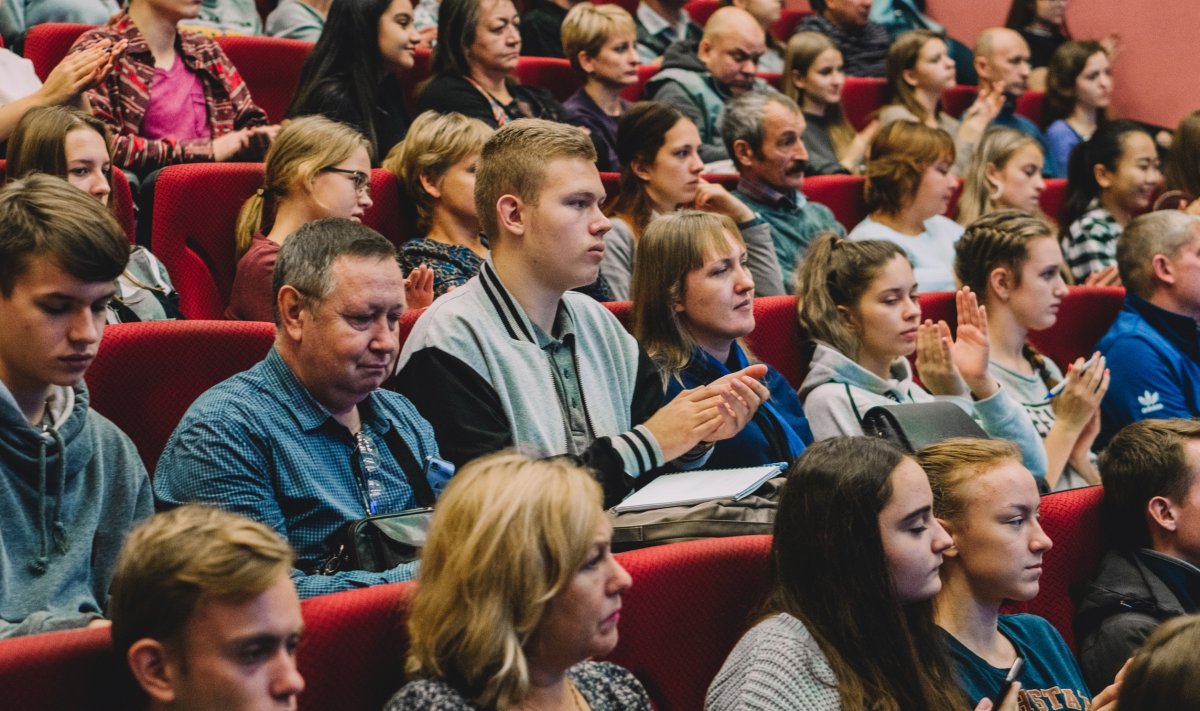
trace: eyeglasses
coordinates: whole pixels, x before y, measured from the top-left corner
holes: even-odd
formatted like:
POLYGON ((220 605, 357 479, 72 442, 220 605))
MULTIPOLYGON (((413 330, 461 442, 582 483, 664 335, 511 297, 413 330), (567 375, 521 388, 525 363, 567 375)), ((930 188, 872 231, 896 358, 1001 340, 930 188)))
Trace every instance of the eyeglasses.
POLYGON ((322 168, 321 172, 331 172, 346 175, 352 179, 355 188, 358 193, 367 196, 371 195, 370 175, 362 171, 332 167, 322 168))

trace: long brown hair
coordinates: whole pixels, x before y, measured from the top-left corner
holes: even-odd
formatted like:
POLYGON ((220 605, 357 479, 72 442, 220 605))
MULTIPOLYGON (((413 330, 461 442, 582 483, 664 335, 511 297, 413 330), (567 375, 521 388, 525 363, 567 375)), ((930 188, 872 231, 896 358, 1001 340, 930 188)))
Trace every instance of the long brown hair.
POLYGON ((22 177, 33 170, 63 178, 67 178, 67 162, 65 146, 67 134, 80 129, 92 129, 102 137, 110 155, 112 151, 111 136, 105 124, 95 117, 76 108, 60 105, 34 107, 26 113, 17 124, 7 143, 6 166, 7 179, 11 181, 22 177))
MULTIPOLYGON (((830 49, 836 50, 841 54, 840 50, 827 35, 816 32, 798 32, 792 36, 787 45, 782 82, 784 93, 793 99, 803 110, 804 91, 795 85, 796 76, 806 77, 811 66, 821 54, 830 49)), ((856 133, 846 117, 842 104, 838 102, 827 106, 824 117, 835 153, 841 158, 854 140, 856 133)))
MULTIPOLYGON (((1044 102, 1043 125, 1047 126, 1058 119, 1064 119, 1070 116, 1076 102, 1076 82, 1091 57, 1097 54, 1109 55, 1100 43, 1092 40, 1071 40, 1060 46, 1054 53, 1048 66, 1046 92, 1044 102)), ((1106 109, 1098 109, 1096 122, 1101 123, 1107 119, 1106 109)))
POLYGON ((649 222, 653 211, 653 206, 646 190, 646 184, 634 171, 635 162, 643 166, 653 164, 659 151, 664 144, 666 135, 675 125, 686 118, 677 108, 659 102, 645 101, 636 103, 626 111, 619 122, 615 148, 621 168, 619 191, 617 198, 605 212, 608 216, 621 218, 628 224, 635 238, 639 238, 649 222))
MULTIPOLYGON (((909 111, 923 123, 931 118, 925 106, 918 101, 914 88, 904 79, 904 72, 914 69, 925 45, 935 40, 945 43, 945 39, 937 33, 923 29, 916 29, 903 34, 894 41, 888 51, 885 64, 886 70, 885 104, 899 104, 909 111)), ((939 97, 936 113, 940 113, 941 106, 939 97)))

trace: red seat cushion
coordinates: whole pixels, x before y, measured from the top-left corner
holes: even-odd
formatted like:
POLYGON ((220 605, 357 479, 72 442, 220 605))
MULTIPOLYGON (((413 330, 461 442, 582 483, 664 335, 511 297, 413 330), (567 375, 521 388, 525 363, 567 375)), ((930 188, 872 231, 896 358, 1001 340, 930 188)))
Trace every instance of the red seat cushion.
POLYGON ((544 88, 560 101, 564 101, 583 85, 583 77, 574 70, 567 59, 544 57, 521 56, 514 74, 522 84, 544 88))
POLYGON ((1115 320, 1124 303, 1125 289, 1118 287, 1100 287, 1072 286, 1060 305, 1055 325, 1043 331, 1029 332, 1028 339, 1036 348, 1065 370, 1067 365, 1079 357, 1088 357, 1095 351, 1095 346, 1115 320))
POLYGON ((856 130, 861 130, 871 121, 872 115, 881 108, 883 104, 886 85, 886 80, 874 77, 846 77, 842 98, 843 109, 847 119, 856 130))
POLYGON ((643 64, 638 67, 637 74, 637 81, 633 84, 622 89, 620 93, 622 97, 628 101, 635 102, 643 99, 642 95, 646 85, 652 76, 658 72, 660 67, 654 64, 643 64))
POLYGON ((214 38, 241 75, 255 104, 264 110, 272 124, 283 120, 288 106, 298 86, 301 71, 304 63, 314 46, 312 42, 272 37, 222 35, 214 38))
POLYGON ((1045 180, 1045 187, 1039 198, 1039 206, 1045 215, 1050 218, 1051 222, 1057 226, 1066 197, 1067 180, 1062 178, 1050 178, 1045 180))
POLYGON ((751 351, 760 361, 770 364, 783 375, 793 387, 799 387, 808 371, 812 350, 807 336, 798 323, 796 297, 788 295, 755 298, 754 304, 755 329, 745 337, 751 351))
POLYGON ((684 10, 687 11, 693 22, 702 27, 706 24, 709 18, 721 5, 720 0, 689 0, 684 6, 684 10))
POLYGON ((61 711, 67 709, 87 709, 91 711, 128 711, 144 707, 144 697, 124 665, 112 649, 110 629, 106 628, 69 630, 9 639, 0 641, 0 687, 3 691, 3 708, 25 711, 61 711))
POLYGON ((849 175, 810 176, 804 180, 802 190, 809 200, 822 204, 830 209, 840 224, 849 232, 867 215, 864 194, 865 179, 861 176, 849 175))
POLYGON ((80 35, 94 28, 94 25, 74 23, 42 23, 29 28, 25 39, 24 56, 32 62, 36 73, 42 81, 46 80, 52 70, 66 55, 80 35))

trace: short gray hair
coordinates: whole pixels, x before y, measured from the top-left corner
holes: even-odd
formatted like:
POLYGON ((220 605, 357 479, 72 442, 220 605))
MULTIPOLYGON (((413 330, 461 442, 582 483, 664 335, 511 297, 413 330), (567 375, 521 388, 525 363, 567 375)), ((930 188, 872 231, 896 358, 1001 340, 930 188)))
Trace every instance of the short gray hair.
POLYGON ((776 103, 798 114, 801 110, 797 103, 789 97, 774 90, 758 90, 745 93, 726 104, 721 122, 721 134, 729 156, 733 159, 740 173, 741 168, 734 157, 734 145, 739 139, 747 142, 756 156, 762 156, 764 117, 768 104, 776 103))
MULTIPOLYGON (((380 260, 397 257, 396 249, 387 239, 373 229, 344 218, 327 218, 306 223, 288 236, 280 249, 273 272, 272 285, 274 296, 285 285, 293 287, 311 304, 319 304, 329 293, 331 286, 331 268, 338 257, 376 258, 380 260)), ((276 326, 281 322, 277 299, 273 307, 276 326)))
POLYGON ((1173 258, 1183 246, 1200 234, 1200 218, 1177 210, 1161 210, 1138 216, 1129 223, 1117 241, 1116 258, 1121 281, 1134 294, 1142 298, 1150 298, 1155 288, 1155 282, 1152 262, 1155 255, 1161 254, 1173 258))

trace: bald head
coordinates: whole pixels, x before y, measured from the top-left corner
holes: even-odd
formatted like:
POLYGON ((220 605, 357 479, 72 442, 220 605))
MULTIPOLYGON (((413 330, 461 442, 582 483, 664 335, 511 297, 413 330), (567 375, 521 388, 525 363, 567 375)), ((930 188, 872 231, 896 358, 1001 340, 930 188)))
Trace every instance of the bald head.
POLYGON ((1019 96, 1025 92, 1027 79, 1031 70, 1029 48, 1023 37, 1015 31, 1007 28, 989 28, 981 33, 974 49, 974 65, 981 83, 1003 83, 1005 93, 1014 97, 1019 96))
POLYGON ((766 48, 764 30, 755 18, 746 11, 729 5, 714 12, 707 24, 697 53, 700 60, 718 83, 728 88, 731 94, 739 95, 753 87, 758 61, 766 48))

